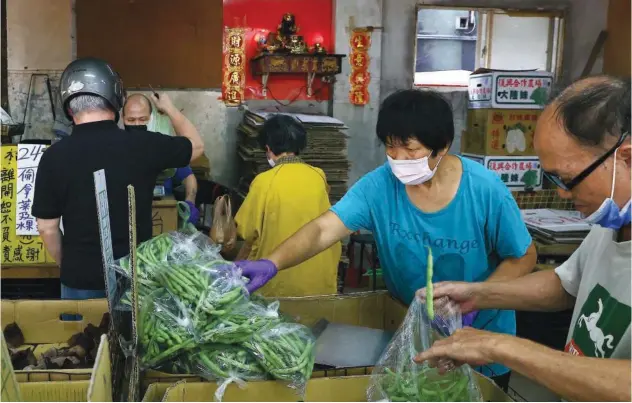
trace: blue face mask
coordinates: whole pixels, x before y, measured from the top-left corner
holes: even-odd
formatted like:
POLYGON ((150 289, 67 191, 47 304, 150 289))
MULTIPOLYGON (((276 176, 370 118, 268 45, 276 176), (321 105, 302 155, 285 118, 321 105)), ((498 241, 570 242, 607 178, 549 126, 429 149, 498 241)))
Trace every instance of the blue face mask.
POLYGON ((608 229, 618 230, 624 226, 630 224, 631 220, 632 201, 630 200, 620 209, 613 199, 615 186, 616 168, 616 150, 614 156, 614 161, 613 176, 611 190, 611 196, 603 201, 600 207, 593 213, 584 219, 588 222, 608 229))

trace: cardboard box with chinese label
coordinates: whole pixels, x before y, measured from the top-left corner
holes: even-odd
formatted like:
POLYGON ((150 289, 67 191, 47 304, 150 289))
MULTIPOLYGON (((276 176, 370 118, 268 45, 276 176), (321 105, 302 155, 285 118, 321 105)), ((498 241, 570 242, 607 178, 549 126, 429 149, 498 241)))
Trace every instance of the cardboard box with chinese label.
POLYGON ((553 80, 553 73, 542 71, 508 71, 480 69, 471 74, 468 87, 469 97, 468 108, 473 109, 499 108, 504 109, 542 109, 550 97, 553 80))
MULTIPOLYGON (((9 324, 15 322, 23 332, 26 346, 33 346, 35 357, 52 347, 65 345, 72 335, 82 332, 89 322, 98 327, 103 316, 108 310, 106 299, 91 300, 74 301, 68 300, 2 300, 0 322, 3 329, 9 324), (61 314, 79 315, 80 320, 74 321, 61 321, 61 314)), ((15 371, 17 382, 38 382, 86 380, 90 380, 93 368, 81 369, 15 371)))
POLYGON ((467 113, 467 128, 464 132, 461 141, 461 153, 491 156, 530 156, 535 155, 533 140, 537 120, 541 114, 541 110, 517 109, 469 109, 467 113))
POLYGON ((543 182, 543 173, 537 156, 489 156, 469 154, 464 153, 462 156, 475 161, 483 165, 488 169, 496 173, 511 191, 526 191, 541 190, 543 182))

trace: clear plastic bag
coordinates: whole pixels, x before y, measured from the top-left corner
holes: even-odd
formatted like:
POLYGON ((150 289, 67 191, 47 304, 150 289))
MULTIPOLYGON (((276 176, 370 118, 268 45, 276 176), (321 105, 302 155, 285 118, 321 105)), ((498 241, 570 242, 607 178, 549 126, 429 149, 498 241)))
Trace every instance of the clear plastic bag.
POLYGON ((226 388, 230 383, 235 383, 241 387, 246 387, 245 382, 270 379, 270 376, 251 353, 245 349, 237 345, 214 344, 213 343, 203 345, 189 353, 183 355, 177 364, 183 372, 198 375, 206 379, 218 381, 219 386, 214 395, 216 401, 221 401, 226 388))
MULTIPOLYGON (((142 298, 154 290, 165 287, 164 278, 160 278, 160 273, 182 270, 186 271, 205 272, 204 279, 213 274, 208 269, 224 265, 231 266, 233 264, 223 260, 219 254, 221 247, 212 243, 209 238, 199 232, 193 233, 172 232, 162 234, 140 244, 137 249, 137 271, 139 283, 138 296, 142 298)), ((129 255, 118 260, 114 264, 114 269, 126 278, 130 278, 129 255)), ((129 309, 130 304, 129 285, 120 298, 119 308, 129 309)), ((169 290, 176 295, 179 282, 169 290)), ((238 272, 233 268, 234 277, 240 282, 238 272)))
POLYGON ((267 327, 272 326, 280 321, 280 316, 278 311, 279 303, 275 302, 267 305, 255 301, 249 300, 235 305, 227 310, 226 314, 216 317, 210 322, 201 322, 198 328, 200 340, 205 343, 221 343, 228 344, 241 343, 247 341, 256 333, 267 327))
POLYGON ((187 307, 176 297, 164 290, 157 290, 142 298, 139 304, 139 314, 137 326, 140 354, 141 368, 154 368, 171 359, 184 351, 190 350, 198 345, 193 333, 193 325, 187 307))
POLYGON ((163 265, 156 270, 159 282, 191 309, 192 315, 196 328, 200 328, 201 324, 210 322, 215 318, 223 315, 234 305, 246 300, 248 294, 239 268, 232 263, 219 259, 211 261, 205 261, 187 262, 176 265, 163 265))
POLYGON ((411 303, 404 321, 380 358, 372 374, 369 388, 367 394, 368 401, 407 401, 411 402, 440 401, 482 401, 482 396, 472 369, 467 364, 457 368, 449 361, 440 362, 438 366, 451 369, 442 376, 436 368, 430 368, 427 363, 417 364, 412 360, 419 352, 427 350, 436 340, 446 337, 462 326, 462 318, 458 306, 447 299, 435 300, 434 320, 429 319, 426 304, 417 298, 411 303))
POLYGON ((296 388, 302 393, 307 381, 311 377, 315 356, 315 339, 310 329, 301 324, 281 322, 260 332, 255 333, 252 338, 243 344, 257 359, 263 368, 276 379, 290 382, 290 386, 296 388))

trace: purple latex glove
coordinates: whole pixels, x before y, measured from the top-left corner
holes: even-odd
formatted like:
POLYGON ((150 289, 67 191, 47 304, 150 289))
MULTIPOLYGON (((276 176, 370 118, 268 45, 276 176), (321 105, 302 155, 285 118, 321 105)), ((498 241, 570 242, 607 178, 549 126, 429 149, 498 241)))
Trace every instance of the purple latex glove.
POLYGON ((246 286, 249 293, 252 293, 263 286, 277 274, 278 270, 274 263, 269 260, 263 259, 262 260, 252 261, 246 261, 248 260, 234 262, 242 271, 242 275, 250 280, 246 286))
POLYGON ((463 327, 471 327, 477 316, 479 311, 472 311, 472 312, 462 315, 462 323, 463 327))
POLYGON ((189 220, 188 221, 192 224, 197 224, 200 214, 199 210, 192 201, 185 201, 188 206, 189 206, 190 212, 189 220))

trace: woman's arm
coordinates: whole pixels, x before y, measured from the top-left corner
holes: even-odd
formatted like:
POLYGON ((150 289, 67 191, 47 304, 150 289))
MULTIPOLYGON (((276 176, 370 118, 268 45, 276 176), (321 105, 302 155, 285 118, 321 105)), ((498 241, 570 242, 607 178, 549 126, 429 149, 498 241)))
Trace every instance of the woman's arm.
POLYGON ((524 276, 532 272, 537 262, 537 254, 535 246, 532 242, 525 255, 519 258, 508 258, 502 261, 501 263, 486 281, 504 281, 524 276))
POLYGON ((305 261, 328 248, 352 233, 343 223, 337 215, 330 211, 328 211, 304 226, 280 245, 266 258, 274 263, 278 270, 286 269, 297 265, 305 261))

